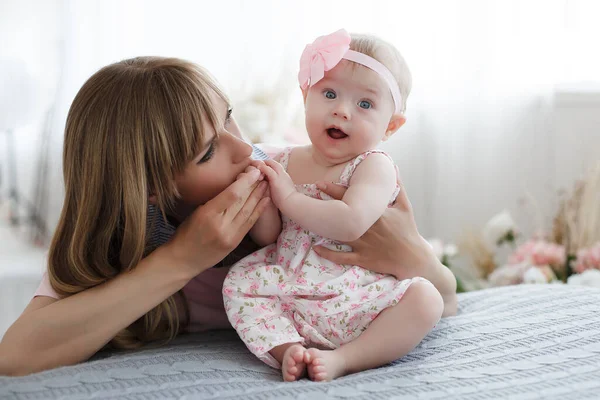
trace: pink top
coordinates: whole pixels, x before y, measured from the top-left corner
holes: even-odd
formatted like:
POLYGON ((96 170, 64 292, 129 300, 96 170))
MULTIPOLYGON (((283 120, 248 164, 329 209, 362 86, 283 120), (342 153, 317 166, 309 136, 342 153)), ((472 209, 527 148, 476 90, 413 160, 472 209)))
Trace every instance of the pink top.
MULTIPOLYGON (((190 281, 183 289, 185 295, 188 303, 190 315, 190 321, 188 325, 187 330, 191 332, 196 332, 217 329, 231 328, 231 327, 224 309, 222 293, 222 287, 224 280, 229 268, 211 268, 200 274, 190 281)), ((42 280, 33 297, 41 296, 45 296, 59 299, 60 297, 51 286, 47 273, 44 273, 42 280)), ((268 147, 264 146, 263 149, 272 158, 280 149, 276 147, 268 147)))
MULTIPOLYGON (((211 268, 202 273, 190 281, 183 289, 188 304, 190 315, 190 322, 186 329, 191 332, 196 332, 214 329, 223 329, 231 327, 224 310, 222 294, 222 285, 229 268, 211 268)), ((42 280, 33 297, 41 296, 45 296, 59 299, 60 297, 51 287, 47 273, 44 273, 42 280)))

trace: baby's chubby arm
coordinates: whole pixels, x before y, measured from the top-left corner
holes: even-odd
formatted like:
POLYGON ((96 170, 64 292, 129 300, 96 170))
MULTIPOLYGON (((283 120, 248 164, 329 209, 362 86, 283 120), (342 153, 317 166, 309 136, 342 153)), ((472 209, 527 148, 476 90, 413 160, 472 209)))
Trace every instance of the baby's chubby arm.
MULTIPOLYGON (((276 241, 281 231, 282 223, 279 211, 271 201, 265 208, 261 215, 260 215, 251 229, 250 229, 249 234, 253 241, 258 245, 262 247, 266 246, 276 241)), ((257 166, 263 162, 257 161, 253 161, 251 165, 246 168, 245 173, 247 173, 253 169, 257 169, 257 166)), ((258 185, 267 185, 267 182, 260 182, 264 180, 264 175, 262 175, 256 183, 258 185)), ((264 197, 270 197, 269 190, 268 187, 263 196, 264 197)), ((239 174, 238 179, 243 175, 239 174)))
MULTIPOLYGON (((272 201, 268 205, 249 232, 249 235, 256 244, 262 247, 266 246, 272 243, 276 242, 282 228, 282 223, 279 211, 272 201)), ((265 196, 269 196, 268 189, 265 196)))
POLYGON ((306 196, 296 191, 292 180, 280 164, 270 160, 259 167, 269 181, 272 200, 282 213, 298 223, 306 229, 328 238, 341 241, 354 241, 363 235, 373 223, 379 219, 387 207, 396 186, 396 173, 394 165, 388 157, 382 154, 375 153, 370 155, 358 165, 350 181, 349 187, 341 200, 335 200, 323 201, 306 196))

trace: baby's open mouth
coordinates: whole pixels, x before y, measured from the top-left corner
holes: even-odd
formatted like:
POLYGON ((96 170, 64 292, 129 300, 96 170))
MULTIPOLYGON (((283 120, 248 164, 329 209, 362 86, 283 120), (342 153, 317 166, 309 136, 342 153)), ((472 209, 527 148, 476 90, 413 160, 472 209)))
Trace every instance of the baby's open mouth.
POLYGON ((327 131, 328 136, 333 139, 343 139, 349 136, 346 134, 341 130, 337 128, 328 128, 327 131))

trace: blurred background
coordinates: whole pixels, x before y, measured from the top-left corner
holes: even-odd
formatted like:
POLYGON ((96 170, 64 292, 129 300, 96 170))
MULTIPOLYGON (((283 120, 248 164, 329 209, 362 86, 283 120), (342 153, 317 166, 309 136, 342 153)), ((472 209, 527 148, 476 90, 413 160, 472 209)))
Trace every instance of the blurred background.
POLYGON ((45 250, 59 216, 63 197, 61 157, 64 124, 70 103, 85 80, 102 66, 122 59, 143 55, 173 56, 188 59, 206 67, 215 75, 232 99, 237 120, 252 142, 280 143, 304 143, 303 110, 296 78, 299 56, 305 45, 320 35, 344 28, 351 32, 371 32, 393 43, 403 54, 413 74, 413 90, 408 100, 407 123, 384 147, 397 161, 423 236, 453 242, 470 229, 476 229, 501 210, 508 210, 519 222, 519 229, 527 235, 550 230, 561 200, 599 159, 600 139, 600 23, 600 2, 589 0, 402 0, 204 1, 154 1, 0 0, 0 336, 29 300, 45 267, 45 250))

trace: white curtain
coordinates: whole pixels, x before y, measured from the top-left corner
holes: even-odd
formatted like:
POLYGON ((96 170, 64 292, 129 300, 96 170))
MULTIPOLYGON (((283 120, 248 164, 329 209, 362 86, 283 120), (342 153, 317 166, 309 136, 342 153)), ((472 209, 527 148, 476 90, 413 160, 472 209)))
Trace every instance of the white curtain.
MULTIPOLYGON (((296 82, 296 65, 304 45, 318 36, 343 27, 352 32, 371 32, 395 44, 405 57, 413 73, 413 91, 408 100, 408 122, 384 147, 396 158, 424 235, 452 239, 469 226, 479 225, 496 212, 506 207, 523 218, 533 207, 522 208, 522 199, 535 199, 535 212, 543 217, 525 219, 525 231, 548 226, 552 212, 557 203, 557 189, 570 184, 597 156, 591 151, 581 155, 582 132, 557 130, 556 89, 582 82, 600 81, 600 62, 598 50, 600 3, 593 1, 545 0, 492 0, 404 1, 307 0, 294 2, 273 0, 185 1, 64 1, 58 1, 59 16, 49 13, 60 39, 49 42, 53 46, 63 43, 64 76, 59 97, 55 164, 59 164, 61 128, 70 102, 85 79, 102 66, 118 60, 140 55, 174 56, 189 59, 207 67, 227 89, 238 108, 242 126, 263 127, 269 141, 298 124, 302 100, 296 82), (248 111, 249 100, 274 103, 263 114, 248 111), (272 122, 243 121, 251 115, 263 115, 272 122)), ((585 129, 590 145, 600 149, 599 121, 593 119, 585 129)), ((56 194, 50 226, 55 222, 61 198, 56 194)), ((598 105, 593 105, 591 114, 598 114, 598 105)), ((53 179, 61 180, 58 171, 53 179)))

